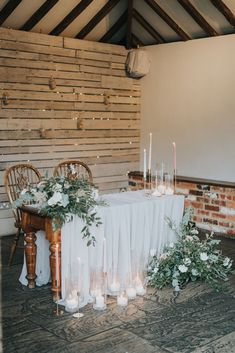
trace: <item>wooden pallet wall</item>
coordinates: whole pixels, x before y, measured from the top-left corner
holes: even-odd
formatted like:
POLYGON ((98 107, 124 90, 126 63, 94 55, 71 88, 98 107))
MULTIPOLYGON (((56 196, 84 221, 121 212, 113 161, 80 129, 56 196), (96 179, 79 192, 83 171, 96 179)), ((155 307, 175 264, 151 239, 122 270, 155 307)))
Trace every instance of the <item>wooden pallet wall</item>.
POLYGON ((138 169, 140 134, 140 84, 136 80, 126 77, 124 66, 127 53, 124 47, 81 40, 58 37, 0 28, 0 96, 1 100, 0 121, 0 203, 5 202, 6 198, 3 182, 4 171, 8 166, 21 162, 29 162, 38 168, 42 174, 46 171, 51 172, 53 168, 59 161, 69 159, 79 159, 87 163, 91 168, 95 182, 103 192, 109 192, 116 191, 127 185, 127 171, 138 169))

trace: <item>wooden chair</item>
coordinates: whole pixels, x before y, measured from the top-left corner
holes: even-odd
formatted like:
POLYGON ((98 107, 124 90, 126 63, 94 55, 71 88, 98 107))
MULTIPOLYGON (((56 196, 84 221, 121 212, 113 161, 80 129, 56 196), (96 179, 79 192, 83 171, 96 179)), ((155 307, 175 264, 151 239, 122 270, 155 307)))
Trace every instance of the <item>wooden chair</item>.
MULTIPOLYGON (((26 188, 30 185, 34 185, 38 184, 41 179, 41 176, 39 172, 36 168, 29 164, 18 164, 8 168, 5 172, 4 179, 4 183, 6 190, 7 195, 9 200, 11 204, 19 197, 21 191, 26 188)), ((11 248, 9 260, 9 266, 11 265, 18 243, 20 235, 22 231, 21 224, 21 216, 19 210, 15 209, 12 209, 14 215, 15 221, 15 227, 17 228, 17 232, 13 241, 11 248)))
POLYGON ((68 160, 60 163, 55 167, 53 174, 55 176, 62 176, 60 175, 73 179, 80 178, 84 178, 91 182, 91 184, 93 180, 91 171, 88 166, 84 163, 80 161, 76 160, 68 160))

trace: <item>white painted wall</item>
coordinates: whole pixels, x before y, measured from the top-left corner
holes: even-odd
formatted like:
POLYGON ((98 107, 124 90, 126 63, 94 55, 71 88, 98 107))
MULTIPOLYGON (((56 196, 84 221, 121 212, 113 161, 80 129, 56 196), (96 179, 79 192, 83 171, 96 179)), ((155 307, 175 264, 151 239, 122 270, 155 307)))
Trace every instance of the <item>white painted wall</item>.
POLYGON ((141 79, 142 87, 142 109, 141 114, 142 124, 141 131, 142 135, 141 150, 148 146, 149 132, 153 132, 153 157, 152 169, 157 161, 165 161, 168 165, 172 166, 172 141, 176 141, 177 149, 177 167, 179 175, 235 182, 235 34, 213 38, 200 39, 192 41, 150 46, 146 47, 151 59, 151 72, 145 77, 141 79))

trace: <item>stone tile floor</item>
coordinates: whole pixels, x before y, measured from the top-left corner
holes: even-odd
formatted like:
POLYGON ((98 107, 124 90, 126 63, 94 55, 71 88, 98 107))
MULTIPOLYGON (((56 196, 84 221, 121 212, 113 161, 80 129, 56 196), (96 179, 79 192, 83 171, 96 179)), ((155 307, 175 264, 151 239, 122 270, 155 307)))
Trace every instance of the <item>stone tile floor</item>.
MULTIPOLYGON (((117 307, 113 298, 109 299, 107 311, 100 312, 94 311, 90 304, 81 310, 86 315, 81 319, 74 319, 71 314, 65 313, 60 317, 53 316, 54 303, 52 303, 49 285, 31 290, 21 285, 18 281, 23 259, 21 249, 17 250, 13 266, 9 268, 6 264, 9 255, 10 237, 1 238, 2 263, 2 307, 3 353, 54 353, 88 353, 92 352, 101 353, 197 353, 235 353, 235 273, 231 275, 227 287, 227 291, 220 293, 215 292, 205 285, 200 283, 188 285, 175 300, 170 287, 156 293, 150 289, 145 297, 130 301, 127 308, 121 309, 117 307)), ((235 257, 235 240, 225 240, 222 245, 224 252, 232 257, 235 257)))

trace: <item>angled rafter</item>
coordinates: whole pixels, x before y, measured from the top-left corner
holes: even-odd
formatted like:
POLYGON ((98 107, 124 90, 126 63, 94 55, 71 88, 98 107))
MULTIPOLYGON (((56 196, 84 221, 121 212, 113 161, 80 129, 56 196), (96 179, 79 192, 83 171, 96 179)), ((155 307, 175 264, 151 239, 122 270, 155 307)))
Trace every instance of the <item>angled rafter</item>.
POLYGON ((82 28, 82 29, 76 36, 76 38, 83 39, 104 17, 113 9, 120 0, 109 0, 94 17, 90 20, 86 26, 82 28))
POLYGON ((154 11, 158 16, 162 18, 162 20, 166 22, 181 38, 183 40, 188 40, 192 38, 185 32, 184 31, 169 15, 153 0, 145 0, 145 1, 154 11))
POLYGON ((106 33, 99 41, 102 42, 107 42, 112 38, 114 34, 118 32, 118 30, 122 28, 122 26, 126 23, 127 15, 127 11, 125 11, 114 24, 106 33))
POLYGON ((232 12, 222 0, 210 0, 211 2, 223 15, 232 26, 235 27, 235 17, 233 13, 232 12))
POLYGON ((133 9, 133 0, 128 0, 128 8, 127 12, 128 12, 127 22, 126 39, 126 48, 129 49, 131 48, 131 43, 132 37, 131 35, 132 31, 132 27, 133 9))
POLYGON ((136 9, 133 9, 133 16, 136 21, 140 23, 145 30, 156 40, 158 44, 163 43, 165 43, 165 41, 163 37, 146 21, 143 16, 139 14, 136 9))
POLYGON ((26 22, 21 28, 21 30, 29 31, 42 19, 59 0, 46 0, 39 8, 26 22))
POLYGON ((4 6, 0 12, 0 25, 5 22, 5 21, 11 14, 15 9, 21 2, 23 0, 9 0, 5 6, 4 6))
POLYGON ((77 4, 65 18, 49 33, 52 35, 58 35, 62 32, 79 16, 88 6, 93 0, 83 0, 78 4, 77 4))
POLYGON ((216 31, 205 19, 192 4, 189 0, 177 0, 178 2, 185 10, 198 24, 209 36, 217 36, 218 34, 216 31))

